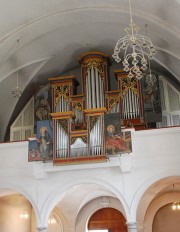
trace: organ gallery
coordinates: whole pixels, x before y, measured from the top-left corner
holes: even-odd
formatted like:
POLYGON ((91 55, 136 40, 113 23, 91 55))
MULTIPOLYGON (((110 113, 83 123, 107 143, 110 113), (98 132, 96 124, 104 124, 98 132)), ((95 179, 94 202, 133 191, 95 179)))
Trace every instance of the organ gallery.
POLYGON ((37 140, 30 141, 29 150, 29 161, 48 160, 53 160, 54 165, 63 164, 87 162, 101 162, 106 161, 109 155, 115 155, 132 152, 131 133, 128 129, 133 127, 136 130, 147 129, 149 123, 154 123, 161 117, 161 110, 158 92, 158 80, 155 75, 153 80, 149 80, 147 73, 140 81, 135 75, 131 78, 127 77, 127 73, 122 70, 114 70, 114 74, 116 78, 117 85, 117 90, 111 90, 109 85, 110 81, 109 70, 110 65, 109 56, 100 52, 89 52, 84 54, 79 58, 79 62, 81 71, 81 94, 77 93, 77 87, 79 84, 75 76, 71 75, 56 77, 52 77, 48 79, 50 85, 49 89, 45 88, 40 89, 35 96, 35 108, 36 134, 37 140), (51 138, 46 142, 46 137, 51 138))

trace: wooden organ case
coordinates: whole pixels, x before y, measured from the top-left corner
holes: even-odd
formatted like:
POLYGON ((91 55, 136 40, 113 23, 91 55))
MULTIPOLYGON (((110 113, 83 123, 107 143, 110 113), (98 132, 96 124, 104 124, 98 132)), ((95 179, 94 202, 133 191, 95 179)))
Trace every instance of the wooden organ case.
POLYGON ((77 82, 74 76, 68 76, 52 78, 49 78, 52 90, 52 111, 51 115, 53 120, 53 161, 55 165, 62 164, 88 162, 102 162, 107 160, 105 153, 104 128, 104 115, 107 113, 120 113, 121 117, 121 124, 125 126, 131 124, 138 124, 143 122, 143 116, 140 82, 135 78, 129 79, 126 73, 121 71, 114 71, 118 82, 118 89, 114 91, 109 91, 108 82, 108 78, 109 60, 107 55, 100 52, 89 52, 82 55, 79 60, 81 67, 82 90, 82 94, 76 95, 77 82))
POLYGON ((128 78, 126 72, 122 70, 115 70, 114 73, 117 79, 118 83, 118 88, 121 94, 120 95, 119 101, 120 107, 120 112, 122 125, 127 126, 134 126, 137 130, 140 126, 143 130, 146 126, 144 122, 142 96, 141 83, 136 77, 128 78))
POLYGON ((56 78, 49 78, 52 87, 53 111, 51 114, 53 121, 53 134, 54 132, 53 141, 53 158, 54 164, 62 164, 78 162, 89 162, 93 161, 97 162, 106 161, 106 158, 104 150, 104 113, 106 112, 105 101, 105 93, 108 89, 107 76, 107 72, 109 64, 107 55, 97 52, 92 52, 84 54, 80 57, 79 61, 81 65, 82 81, 82 95, 74 95, 77 83, 74 76, 68 76, 56 78))

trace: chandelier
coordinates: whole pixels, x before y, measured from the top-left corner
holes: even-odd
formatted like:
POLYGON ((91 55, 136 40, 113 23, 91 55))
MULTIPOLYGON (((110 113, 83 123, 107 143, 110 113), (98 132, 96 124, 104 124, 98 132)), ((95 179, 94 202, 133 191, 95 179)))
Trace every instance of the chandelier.
POLYGON ((132 16, 131 2, 129 0, 130 16, 130 21, 129 25, 126 29, 125 27, 126 36, 118 40, 114 49, 114 52, 112 56, 118 64, 121 60, 124 67, 124 71, 128 72, 128 78, 132 78, 135 73, 137 79, 141 79, 142 77, 142 71, 146 70, 147 68, 148 63, 147 59, 152 59, 153 57, 156 53, 155 49, 150 39, 146 36, 144 36, 138 33, 139 32, 139 28, 137 27, 133 21, 132 16), (120 57, 121 52, 125 54, 122 61, 120 57), (147 56, 148 58, 145 57, 147 56))
POLYGON ((20 214, 20 218, 25 219, 27 219, 29 216, 27 212, 27 211, 24 210, 22 214, 20 214))
POLYGON ((17 74, 16 78, 17 78, 16 86, 12 91, 12 93, 13 97, 17 98, 21 98, 20 97, 22 93, 22 92, 19 86, 19 38, 17 41, 18 46, 18 50, 17 65, 17 74))
POLYGON ((175 201, 175 188, 173 183, 174 197, 174 201, 172 205, 172 209, 175 210, 180 210, 180 202, 175 201))

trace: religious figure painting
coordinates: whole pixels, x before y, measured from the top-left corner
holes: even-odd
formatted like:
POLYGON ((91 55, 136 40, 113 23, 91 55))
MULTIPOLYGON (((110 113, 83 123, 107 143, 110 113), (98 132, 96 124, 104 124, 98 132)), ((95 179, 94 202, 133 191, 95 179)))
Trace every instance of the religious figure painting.
POLYGON ((45 120, 43 121, 37 121, 37 131, 36 136, 37 136, 35 140, 29 141, 29 161, 42 161, 51 160, 53 157, 53 153, 52 148, 53 150, 52 143, 52 121, 50 120, 45 120))
POLYGON ((50 85, 48 84, 42 87, 36 92, 35 97, 35 107, 34 105, 35 110, 34 114, 35 122, 37 121, 44 120, 50 120, 51 118, 50 114, 51 110, 51 100, 50 85))
POLYGON ((131 135, 131 131, 121 132, 120 118, 120 114, 118 113, 114 113, 116 114, 106 114, 104 119, 105 129, 105 149, 106 155, 115 155, 124 153, 128 153, 132 152, 131 135))

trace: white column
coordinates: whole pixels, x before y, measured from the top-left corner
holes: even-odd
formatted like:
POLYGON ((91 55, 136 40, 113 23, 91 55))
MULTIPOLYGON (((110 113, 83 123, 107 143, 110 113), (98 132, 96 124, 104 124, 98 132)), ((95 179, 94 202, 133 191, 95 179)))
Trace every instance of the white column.
POLYGON ((40 232, 47 232, 49 230, 45 227, 39 227, 36 229, 40 232))
POLYGON ((127 222, 126 225, 127 223, 128 232, 137 232, 138 231, 137 228, 137 222, 127 222))

